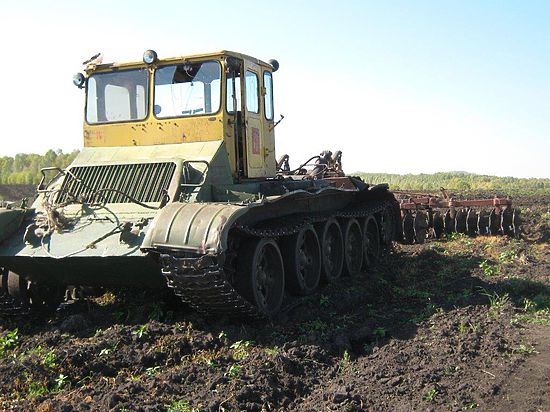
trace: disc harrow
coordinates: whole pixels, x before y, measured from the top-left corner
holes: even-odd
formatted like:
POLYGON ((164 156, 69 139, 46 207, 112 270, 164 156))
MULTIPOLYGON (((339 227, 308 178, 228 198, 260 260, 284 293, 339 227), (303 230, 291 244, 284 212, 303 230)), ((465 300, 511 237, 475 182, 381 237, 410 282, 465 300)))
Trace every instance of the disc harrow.
POLYGON ((438 239, 445 235, 449 235, 453 233, 461 233, 471 237, 482 235, 503 235, 511 237, 518 237, 520 233, 520 209, 513 208, 511 199, 495 197, 491 199, 479 199, 461 200, 450 197, 443 190, 443 197, 430 195, 423 195, 400 192, 394 192, 400 201, 401 217, 401 225, 403 232, 403 241, 410 244, 415 243, 421 244, 430 238, 438 239))

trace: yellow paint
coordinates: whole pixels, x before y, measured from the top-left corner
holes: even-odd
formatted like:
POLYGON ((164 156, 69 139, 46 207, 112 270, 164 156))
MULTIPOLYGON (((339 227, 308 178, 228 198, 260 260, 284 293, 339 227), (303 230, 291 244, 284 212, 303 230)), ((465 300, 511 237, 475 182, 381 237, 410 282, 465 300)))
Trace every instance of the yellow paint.
MULTIPOLYGON (((148 113, 145 120, 102 124, 92 124, 84 123, 83 135, 85 148, 109 148, 134 146, 143 147, 201 142, 224 141, 232 172, 236 175, 235 140, 233 124, 234 116, 226 111, 226 72, 225 59, 230 56, 244 61, 244 67, 254 70, 258 76, 260 91, 260 114, 247 113, 243 103, 242 111, 245 111, 246 147, 245 152, 249 163, 245 168, 246 177, 253 178, 275 176, 275 146, 273 128, 273 120, 266 120, 264 113, 264 100, 265 88, 263 84, 263 72, 272 70, 270 65, 262 61, 243 54, 225 51, 220 52, 163 59, 149 66, 150 77, 148 107, 148 113), (221 64, 221 106, 218 113, 166 119, 156 119, 153 113, 154 70, 157 65, 170 63, 175 64, 187 61, 200 61, 202 60, 218 60, 221 64), (260 146, 252 148, 252 135, 253 131, 260 146)), ((116 71, 120 69, 143 68, 148 66, 142 62, 131 62, 129 63, 113 63, 87 67, 86 76, 96 73, 116 71)), ((242 102, 245 98, 244 81, 241 78, 242 102)), ((155 159, 151 152, 150 159, 155 159)))

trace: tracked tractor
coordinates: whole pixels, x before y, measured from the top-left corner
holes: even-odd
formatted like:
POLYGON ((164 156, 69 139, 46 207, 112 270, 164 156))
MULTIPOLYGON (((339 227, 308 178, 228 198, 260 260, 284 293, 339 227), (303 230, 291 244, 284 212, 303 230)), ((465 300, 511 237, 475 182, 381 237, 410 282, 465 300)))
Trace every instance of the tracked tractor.
POLYGON ((329 287, 343 276, 356 276, 360 271, 374 265, 395 239, 403 236, 399 204, 386 185, 371 185, 342 173, 341 151, 325 151, 293 169, 286 155, 276 160, 273 76, 279 65, 274 59, 268 62, 230 51, 161 59, 150 49, 139 62, 102 64, 97 56, 85 62, 84 71, 74 77, 74 83, 85 92, 83 149, 68 169, 44 168, 33 205, 4 205, 0 210, 0 309, 7 314, 60 304, 68 286, 170 288, 194 309, 211 314, 260 317, 276 315, 286 297, 312 294, 321 283, 329 287))

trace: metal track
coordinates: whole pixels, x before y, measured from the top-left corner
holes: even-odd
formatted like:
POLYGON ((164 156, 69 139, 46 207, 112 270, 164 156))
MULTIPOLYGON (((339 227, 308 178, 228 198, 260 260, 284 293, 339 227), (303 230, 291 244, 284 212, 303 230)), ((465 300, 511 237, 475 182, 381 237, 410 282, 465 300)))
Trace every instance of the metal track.
MULTIPOLYGON (((260 318, 265 317, 257 309, 237 292, 231 283, 228 273, 235 269, 226 265, 224 269, 216 263, 218 257, 214 255, 205 255, 195 258, 179 258, 169 254, 162 254, 160 260, 162 268, 162 273, 166 279, 168 285, 182 300, 201 313, 234 317, 260 318)), ((331 217, 342 218, 359 218, 364 217, 387 210, 394 212, 398 203, 393 200, 383 200, 381 201, 371 201, 367 206, 339 211, 332 214, 318 215, 303 215, 271 221, 269 227, 252 227, 237 225, 233 228, 247 236, 271 238, 278 238, 291 235, 300 231, 304 226, 325 220, 331 217)))

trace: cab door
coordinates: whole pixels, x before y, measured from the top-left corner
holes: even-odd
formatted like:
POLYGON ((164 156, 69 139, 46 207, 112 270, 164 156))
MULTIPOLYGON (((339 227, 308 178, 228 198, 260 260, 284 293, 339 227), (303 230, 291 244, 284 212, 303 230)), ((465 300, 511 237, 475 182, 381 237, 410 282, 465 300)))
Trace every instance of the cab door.
POLYGON ((244 80, 245 98, 245 122, 247 165, 247 176, 252 178, 255 177, 263 177, 267 176, 268 172, 265 166, 265 159, 264 155, 266 151, 263 121, 262 106, 260 100, 260 67, 256 64, 245 60, 244 80))

